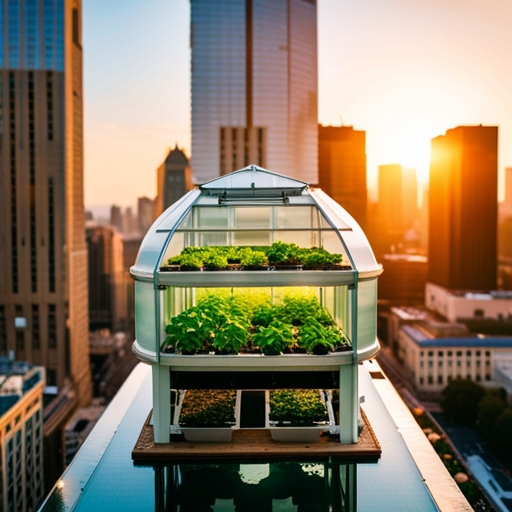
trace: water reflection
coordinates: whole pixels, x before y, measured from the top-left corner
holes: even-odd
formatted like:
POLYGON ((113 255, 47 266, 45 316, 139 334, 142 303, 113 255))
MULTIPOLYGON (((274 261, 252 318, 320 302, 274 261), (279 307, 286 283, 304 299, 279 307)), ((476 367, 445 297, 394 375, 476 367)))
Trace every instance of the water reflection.
POLYGON ((157 512, 347 512, 356 512, 356 464, 299 463, 295 462, 273 462, 275 463, 235 464, 190 464, 174 465, 166 463, 157 463, 153 465, 155 473, 155 508, 157 512))

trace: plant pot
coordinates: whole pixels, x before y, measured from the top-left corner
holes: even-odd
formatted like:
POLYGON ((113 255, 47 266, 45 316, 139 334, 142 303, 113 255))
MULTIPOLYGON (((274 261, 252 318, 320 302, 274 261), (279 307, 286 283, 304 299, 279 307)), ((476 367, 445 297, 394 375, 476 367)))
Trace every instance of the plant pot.
POLYGON ((180 269, 181 271, 190 272, 194 272, 201 271, 204 269, 201 267, 197 267, 185 265, 181 265, 180 269))
POLYGON ((314 346, 312 352, 315 355, 327 355, 329 352, 329 348, 324 345, 318 344, 314 346))

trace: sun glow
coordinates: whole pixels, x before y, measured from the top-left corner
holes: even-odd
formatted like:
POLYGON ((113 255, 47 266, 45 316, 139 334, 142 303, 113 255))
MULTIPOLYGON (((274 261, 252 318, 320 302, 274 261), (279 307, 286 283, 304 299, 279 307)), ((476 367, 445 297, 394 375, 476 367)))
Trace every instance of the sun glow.
POLYGON ((401 164, 404 168, 413 168, 417 170, 418 181, 427 183, 429 170, 431 146, 430 145, 431 136, 425 133, 416 130, 412 130, 403 133, 397 138, 396 147, 397 162, 401 164))

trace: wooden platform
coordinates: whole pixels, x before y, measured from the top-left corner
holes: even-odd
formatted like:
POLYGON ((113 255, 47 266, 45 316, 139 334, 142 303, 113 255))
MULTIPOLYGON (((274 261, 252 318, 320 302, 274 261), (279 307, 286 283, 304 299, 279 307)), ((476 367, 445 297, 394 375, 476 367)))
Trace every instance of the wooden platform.
POLYGON ((357 444, 342 445, 334 436, 320 436, 319 442, 306 444, 300 443, 285 443, 272 441, 270 431, 263 429, 243 429, 234 431, 232 441, 226 443, 188 442, 182 440, 165 444, 154 444, 153 428, 149 423, 149 416, 132 452, 132 460, 137 461, 167 461, 175 463, 196 462, 202 461, 209 462, 215 461, 229 462, 238 460, 246 462, 256 460, 310 461, 327 461, 331 458, 344 459, 351 459, 355 461, 374 461, 381 456, 381 448, 365 414, 361 410, 364 425, 357 444))

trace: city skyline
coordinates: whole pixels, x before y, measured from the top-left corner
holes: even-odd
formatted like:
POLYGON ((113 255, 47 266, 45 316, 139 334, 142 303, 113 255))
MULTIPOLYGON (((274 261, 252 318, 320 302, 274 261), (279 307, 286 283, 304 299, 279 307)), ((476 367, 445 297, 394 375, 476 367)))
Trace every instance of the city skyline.
MULTIPOLYGON (((367 132, 368 180, 371 199, 375 199, 377 165, 399 163, 406 167, 417 167, 420 185, 426 181, 431 139, 458 125, 500 125, 499 156, 500 184, 503 180, 504 168, 512 163, 512 147, 507 142, 512 132, 512 102, 506 93, 512 83, 512 74, 503 64, 512 39, 506 26, 512 7, 503 1, 486 5, 480 0, 467 5, 455 0, 447 3, 434 2, 424 5, 397 0, 383 4, 370 0, 354 5, 341 6, 330 0, 318 2, 319 89, 319 122, 326 124, 345 124, 367 132)), ((141 184, 139 178, 155 168, 175 142, 190 154, 190 100, 189 3, 152 0, 142 6, 131 2, 123 4, 122 19, 114 2, 107 6, 95 0, 84 5, 85 69, 86 174, 86 204, 134 204, 137 195, 155 196, 156 182, 153 177, 141 184), (139 32, 140 37, 132 38, 133 31, 139 32), (115 185, 116 197, 110 192, 115 185)))

